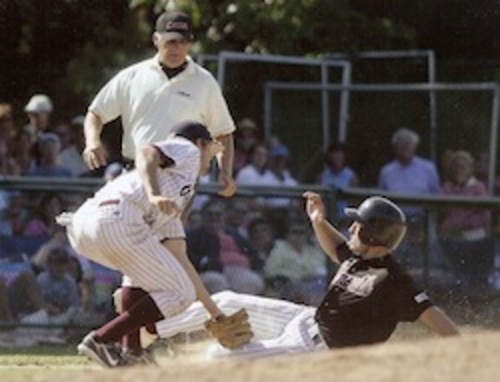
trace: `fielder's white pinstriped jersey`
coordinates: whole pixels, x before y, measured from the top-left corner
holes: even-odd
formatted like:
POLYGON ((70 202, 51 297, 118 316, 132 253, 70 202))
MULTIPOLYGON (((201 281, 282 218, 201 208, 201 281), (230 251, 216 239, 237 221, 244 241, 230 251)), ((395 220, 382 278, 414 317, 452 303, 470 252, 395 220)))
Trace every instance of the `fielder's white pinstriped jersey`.
MULTIPOLYGON (((326 349, 326 346, 319 335, 319 330, 314 318, 316 308, 275 299, 224 291, 212 295, 213 300, 224 313, 230 314, 242 308, 246 309, 249 315, 249 321, 255 336, 252 342, 241 349, 229 351, 223 348, 218 344, 214 344, 208 349, 210 357, 234 356, 261 357, 286 353, 292 353, 307 352, 326 349)), ((178 315, 156 323, 157 332, 163 339, 179 334, 203 329, 207 314, 202 304, 198 301, 190 306, 187 310, 178 315)))
MULTIPOLYGON (((174 137, 162 142, 154 144, 161 152, 175 162, 175 166, 165 169, 159 169, 158 178, 161 194, 175 201, 181 211, 185 208, 194 193, 194 188, 198 175, 200 164, 200 150, 192 143, 183 137, 174 137)), ((169 236, 167 232, 162 232, 162 228, 174 218, 170 215, 164 214, 149 202, 140 179, 136 171, 124 174, 108 184, 95 195, 96 199, 102 200, 107 199, 124 199, 133 204, 143 212, 144 219, 151 227, 160 240, 169 236)))
MULTIPOLYGON (((132 279, 135 285, 147 291, 153 299, 164 316, 169 317, 184 311, 195 299, 194 286, 182 266, 176 259, 158 240, 163 226, 169 226, 172 221, 180 221, 179 217, 163 214, 149 203, 137 171, 132 171, 107 184, 75 212, 71 225, 67 228, 70 241, 77 251, 83 255, 110 268, 116 269, 132 279)), ((201 156, 199 149, 189 140, 179 137, 173 137, 154 146, 176 163, 171 167, 158 170, 158 181, 162 195, 174 200, 180 209, 184 208, 192 195, 195 182, 199 173, 201 156)))

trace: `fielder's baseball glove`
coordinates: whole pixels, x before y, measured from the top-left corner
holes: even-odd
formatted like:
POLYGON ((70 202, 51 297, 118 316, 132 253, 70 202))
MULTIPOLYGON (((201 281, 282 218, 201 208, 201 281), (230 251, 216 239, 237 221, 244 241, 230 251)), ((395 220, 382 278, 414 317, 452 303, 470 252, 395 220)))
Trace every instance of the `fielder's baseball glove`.
POLYGON ((250 342, 253 335, 248 319, 248 314, 245 309, 242 308, 231 315, 223 315, 215 319, 210 319, 205 322, 205 327, 210 334, 224 347, 230 349, 237 349, 250 342))

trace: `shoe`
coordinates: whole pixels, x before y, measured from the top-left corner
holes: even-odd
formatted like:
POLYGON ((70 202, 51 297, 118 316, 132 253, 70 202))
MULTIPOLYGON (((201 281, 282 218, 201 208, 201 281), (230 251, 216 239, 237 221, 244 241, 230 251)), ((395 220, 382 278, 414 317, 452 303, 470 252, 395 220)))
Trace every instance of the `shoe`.
POLYGON ((123 350, 121 356, 121 360, 119 365, 120 367, 143 366, 159 366, 154 355, 154 350, 150 347, 149 347, 138 353, 128 349, 123 350))
POLYGON ((83 339, 77 347, 78 353, 84 355, 97 362, 102 366, 106 368, 111 368, 119 366, 121 359, 121 354, 120 348, 113 344, 100 343, 96 341, 95 337, 95 333, 96 332, 92 331, 83 339))

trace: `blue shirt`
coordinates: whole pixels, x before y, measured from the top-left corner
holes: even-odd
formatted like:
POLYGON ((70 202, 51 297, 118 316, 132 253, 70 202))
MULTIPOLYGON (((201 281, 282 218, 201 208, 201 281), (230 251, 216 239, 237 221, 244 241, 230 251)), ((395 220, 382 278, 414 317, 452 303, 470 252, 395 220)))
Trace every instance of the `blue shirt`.
POLYGON ((55 165, 56 166, 36 166, 27 173, 28 176, 32 176, 53 177, 70 177, 72 176, 71 172, 67 168, 55 165))
POLYGON ((53 279, 48 272, 45 271, 38 275, 37 280, 43 298, 46 303, 56 306, 62 310, 65 310, 71 307, 79 307, 79 300, 78 288, 75 280, 71 276, 67 274, 61 279, 53 279))
MULTIPOLYGON (((322 185, 330 187, 335 190, 338 189, 343 189, 351 187, 353 181, 356 177, 355 173, 349 166, 345 166, 340 172, 336 174, 327 167, 325 167, 321 174, 320 181, 322 185)), ((344 201, 338 201, 336 209, 336 219, 341 219, 345 218, 344 210, 347 206, 347 203, 344 201)))
MULTIPOLYGON (((434 163, 428 160, 415 156, 408 165, 404 165, 400 162, 396 160, 390 162, 383 167, 380 173, 378 181, 378 188, 391 192, 405 194, 440 194, 441 192, 439 177, 434 163)), ((422 210, 418 208, 404 208, 405 212, 410 215, 421 214, 422 210)))

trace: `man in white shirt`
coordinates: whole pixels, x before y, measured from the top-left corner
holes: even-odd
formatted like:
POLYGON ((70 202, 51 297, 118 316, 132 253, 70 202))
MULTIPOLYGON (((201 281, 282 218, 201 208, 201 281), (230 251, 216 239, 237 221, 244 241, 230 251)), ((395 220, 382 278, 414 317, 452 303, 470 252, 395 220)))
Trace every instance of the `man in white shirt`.
POLYGON ((102 166, 106 163, 103 146, 100 137, 103 125, 121 116, 123 131, 122 153, 125 158, 134 161, 136 148, 148 143, 161 141, 170 134, 169 127, 183 121, 196 121, 205 125, 213 137, 223 144, 225 150, 219 155, 221 194, 229 197, 235 192, 235 184, 232 175, 233 153, 233 133, 235 127, 220 88, 212 75, 206 70, 194 62, 188 55, 192 40, 192 22, 186 14, 176 11, 167 11, 158 18, 152 38, 158 53, 154 57, 133 65, 121 71, 102 88, 89 106, 84 125, 86 145, 83 155, 88 166, 92 169, 102 166))

